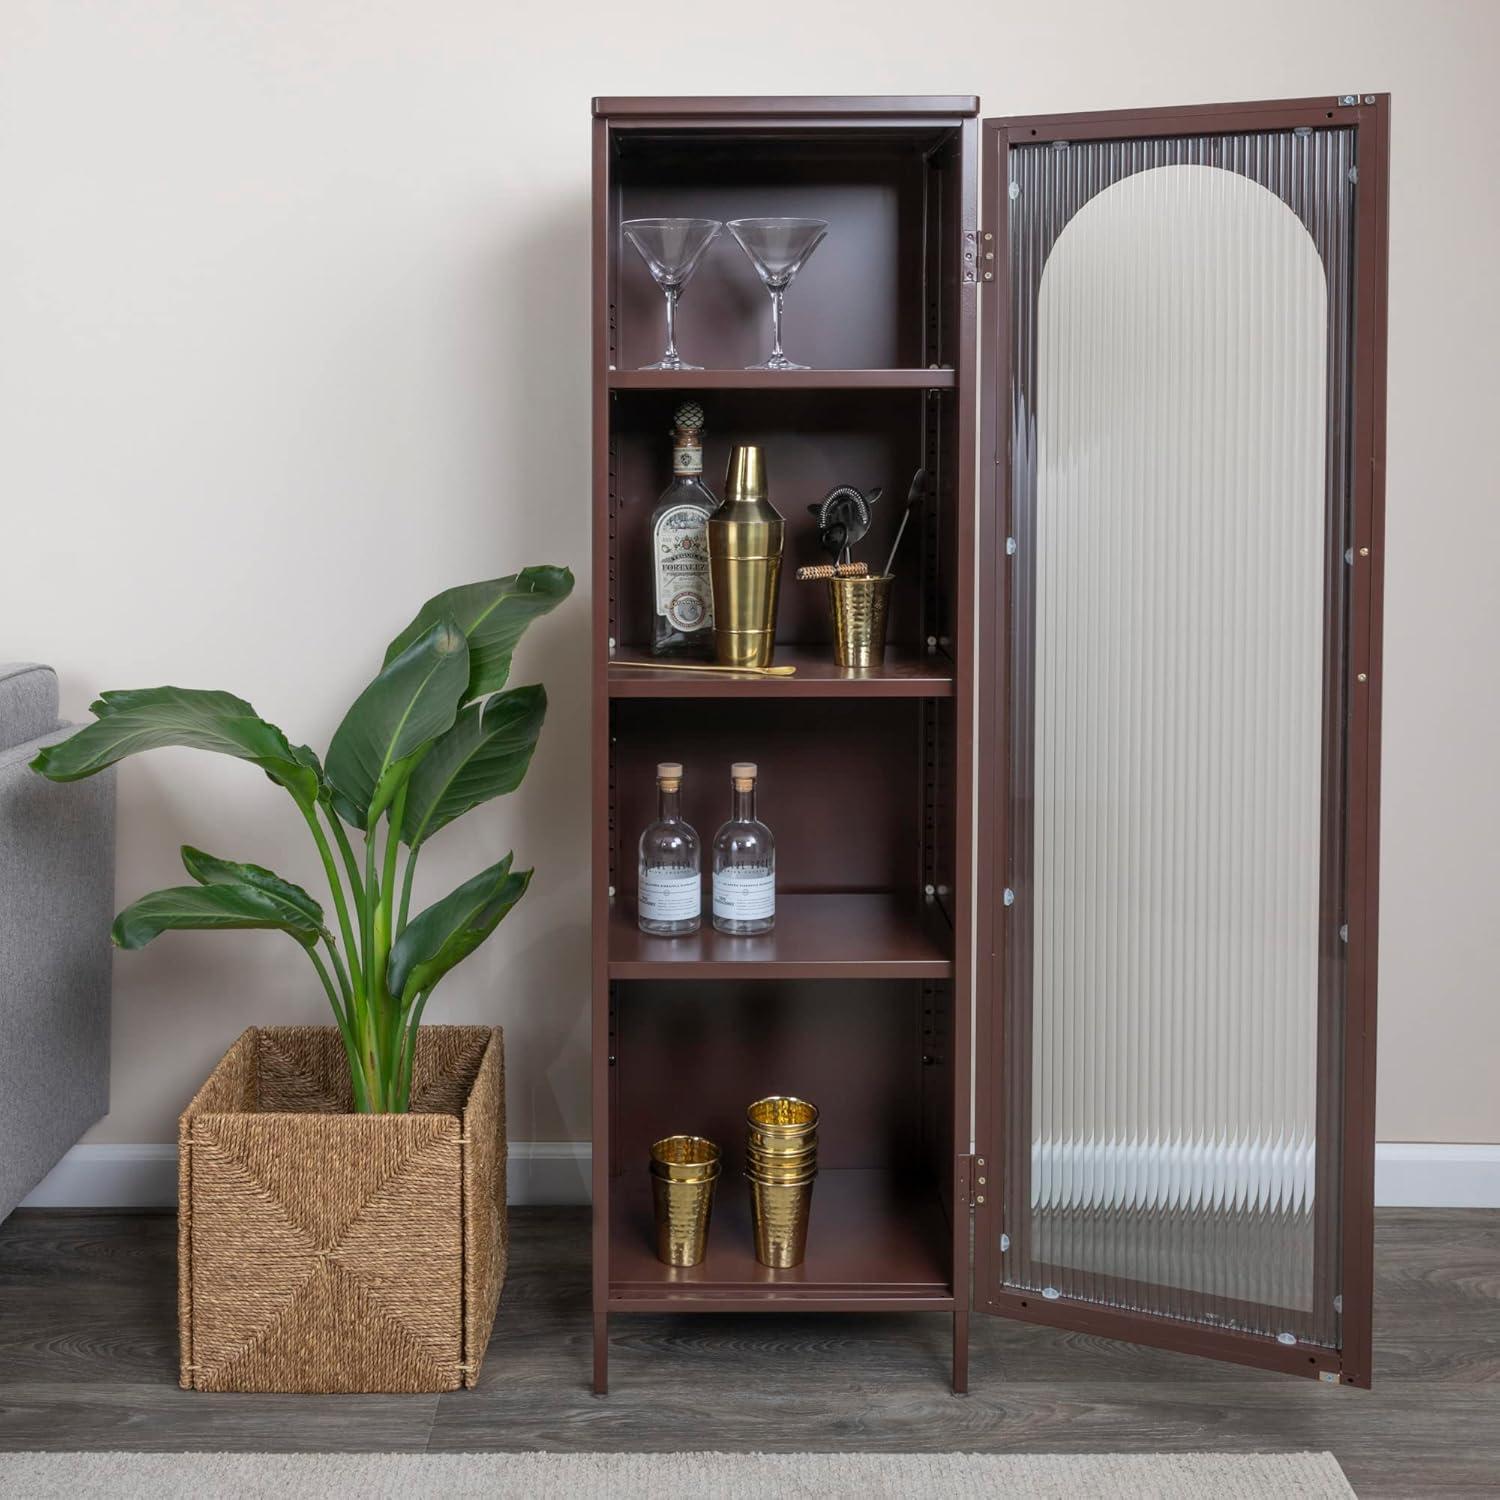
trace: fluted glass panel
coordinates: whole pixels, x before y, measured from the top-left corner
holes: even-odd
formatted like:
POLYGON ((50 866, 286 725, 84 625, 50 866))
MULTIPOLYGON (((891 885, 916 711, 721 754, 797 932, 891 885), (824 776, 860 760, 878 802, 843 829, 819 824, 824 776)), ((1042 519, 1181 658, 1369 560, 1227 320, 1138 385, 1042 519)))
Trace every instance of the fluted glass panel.
POLYGON ((1024 558, 1017 593, 1024 648, 1013 743, 1024 815, 1013 916, 1012 1078, 1005 1281, 1038 1292, 1295 1339, 1332 1341, 1334 1324, 1318 1215, 1321 1039, 1327 1027, 1328 872, 1323 862, 1329 624, 1330 354, 1339 355, 1321 246, 1283 196, 1231 167, 1199 160, 1123 161, 1120 147, 1094 146, 1100 177, 1090 183, 1086 158, 1034 162, 1037 189, 1066 172, 1086 174, 1072 213, 1051 216, 1029 288, 1021 264, 1017 330, 1031 357, 1023 375, 1024 558))

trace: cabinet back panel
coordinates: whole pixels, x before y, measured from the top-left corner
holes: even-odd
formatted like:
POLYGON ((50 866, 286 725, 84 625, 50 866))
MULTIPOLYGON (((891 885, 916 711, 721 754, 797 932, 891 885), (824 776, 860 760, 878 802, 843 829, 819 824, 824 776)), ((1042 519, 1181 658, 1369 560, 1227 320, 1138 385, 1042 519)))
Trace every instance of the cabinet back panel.
MULTIPOLYGON (((828 221, 828 235, 799 272, 786 296, 785 348, 793 360, 823 368, 899 367, 921 363, 923 352, 922 266, 925 162, 914 146, 888 156, 833 152, 813 159, 788 153, 784 143, 763 142, 750 155, 742 145, 731 155, 710 148, 662 153, 618 163, 617 213, 613 227, 618 258, 616 363, 632 370, 660 358, 664 340, 664 296, 634 248, 618 234, 619 221, 644 217, 696 217, 728 220, 758 216, 812 217, 828 221)), ((677 322, 678 346, 685 360, 710 368, 742 368, 764 360, 772 347, 770 299, 751 262, 726 227, 705 253, 681 298, 677 322)))
POLYGON ((910 981, 715 982, 700 983, 623 982, 615 987, 615 1171, 645 1171, 652 1141, 675 1133, 699 1133, 718 1143, 725 1154, 725 1185, 742 1192, 737 1176, 745 1167, 745 1108, 758 1098, 781 1092, 808 1099, 819 1106, 819 1166, 911 1170, 921 1159, 922 1012, 920 986, 910 981))
POLYGON ((637 886, 637 841, 658 808, 654 768, 663 759, 684 764, 683 814, 702 840, 705 878, 711 868, 710 843, 730 810, 729 765, 739 759, 758 763, 757 812, 777 839, 777 890, 792 892, 916 891, 918 879, 922 799, 918 704, 915 700, 859 700, 841 704, 836 716, 816 699, 802 700, 617 700, 613 705, 616 888, 633 895, 637 886))
MULTIPOLYGON (((671 429, 674 410, 682 399, 698 399, 706 410, 705 481, 720 500, 730 448, 736 443, 758 443, 764 448, 770 499, 787 522, 777 633, 779 642, 806 644, 832 641, 826 584, 796 582, 794 569, 805 563, 826 562, 809 509, 839 483, 885 490, 873 510, 871 530, 854 554, 877 572, 885 563, 913 474, 923 463, 923 421, 929 397, 922 391, 830 392, 733 392, 683 396, 656 392, 618 393, 614 400, 615 493, 615 635, 621 644, 640 647, 650 640, 653 619, 650 516, 671 477, 671 429)), ((909 524, 897 562, 888 625, 888 641, 916 645, 921 617, 921 528, 909 524)))

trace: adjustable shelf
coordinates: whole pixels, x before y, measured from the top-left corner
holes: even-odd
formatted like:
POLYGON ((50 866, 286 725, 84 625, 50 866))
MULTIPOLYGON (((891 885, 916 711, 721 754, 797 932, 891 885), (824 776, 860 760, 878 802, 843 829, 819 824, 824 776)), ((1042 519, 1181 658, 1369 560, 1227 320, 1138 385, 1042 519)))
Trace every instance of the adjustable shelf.
POLYGON ((596 104, 594 225, 592 1066, 595 1390, 606 1390, 609 1318, 644 1311, 932 1310, 955 1317, 955 1382, 962 1384, 969 1297, 969 842, 972 739, 974 333, 980 256, 974 194, 978 128, 972 98, 849 101, 601 101, 596 104), (797 668, 790 678, 672 672, 652 665, 652 509, 669 480, 672 413, 688 399, 705 409, 704 474, 717 491, 734 443, 763 448, 771 500, 786 521, 775 663, 797 668), (668 940, 636 927, 637 839, 656 811, 656 763, 683 764, 682 811, 702 840, 706 889, 713 834, 729 813, 729 764, 758 763, 758 813, 776 835, 778 887, 775 930, 746 938, 715 933, 707 909, 698 934, 668 940), (769 351, 770 302, 751 265, 727 233, 705 253, 676 317, 678 348, 703 370, 640 370, 662 350, 663 296, 618 228, 629 217, 779 215, 823 217, 831 229, 787 294, 784 347, 807 371, 746 370, 769 351), (856 556, 878 569, 894 543, 914 473, 928 472, 928 502, 910 518, 895 561, 884 664, 864 671, 834 665, 827 587, 794 578, 799 565, 826 562, 809 509, 838 484, 883 490, 856 556), (806 1262, 777 1272, 756 1264, 743 1166, 745 1106, 772 1092, 808 1097, 823 1111, 806 1262), (705 1262, 689 1271, 656 1260, 648 1163, 651 1142, 672 1133, 704 1134, 725 1152, 705 1262))
MULTIPOLYGON (((643 649, 618 648, 608 664, 608 691, 610 698, 830 698, 950 698, 954 691, 954 662, 944 654, 888 645, 883 665, 866 669, 842 669, 833 662, 830 644, 814 646, 777 645, 775 664, 797 668, 793 677, 770 677, 689 672, 623 666, 624 662, 650 663, 654 659, 643 649)), ((814 583, 800 587, 819 588, 814 583)))
POLYGON ((606 381, 611 390, 677 391, 686 394, 708 391, 849 390, 953 390, 958 377, 952 368, 932 368, 813 369, 797 371, 771 371, 747 369, 681 370, 611 370, 606 381))
POLYGON ((742 1176, 725 1169, 715 1198, 713 1232, 705 1262, 694 1268, 671 1268, 656 1259, 651 1190, 645 1172, 622 1178, 611 1204, 609 1302, 622 1310, 780 1311, 788 1304, 806 1310, 942 1310, 953 1307, 950 1236, 944 1210, 936 1195, 925 1195, 902 1173, 871 1169, 824 1169, 815 1183, 805 1263, 791 1270, 771 1270, 755 1261, 747 1186, 742 1176))
POLYGON ((940 913, 925 914, 916 902, 885 894, 778 894, 776 924, 771 933, 748 936, 725 935, 713 929, 706 916, 700 932, 685 937, 665 938, 642 933, 637 924, 635 902, 622 898, 610 904, 608 973, 611 979, 947 979, 952 977, 952 930, 940 913))

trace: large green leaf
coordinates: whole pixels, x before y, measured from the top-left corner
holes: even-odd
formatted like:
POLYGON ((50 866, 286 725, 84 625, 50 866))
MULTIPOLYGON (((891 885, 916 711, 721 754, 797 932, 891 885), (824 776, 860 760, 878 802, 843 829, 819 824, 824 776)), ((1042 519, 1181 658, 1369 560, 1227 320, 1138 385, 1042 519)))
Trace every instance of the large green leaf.
POLYGON ((407 1003, 419 992, 431 989, 445 973, 475 950, 524 894, 533 872, 510 873, 513 855, 508 854, 502 861, 469 880, 413 919, 391 949, 387 967, 387 990, 407 1003))
POLYGON ((526 775, 545 716, 547 704, 545 690, 539 683, 502 693, 461 710, 453 726, 437 742, 413 773, 408 788, 401 838, 415 849, 442 827, 485 801, 514 790, 526 775))
POLYGON ((90 707, 97 719, 65 740, 41 750, 31 762, 32 768, 55 781, 73 781, 88 777, 134 753, 171 746, 197 748, 235 756, 260 766, 276 782, 286 787, 303 806, 310 807, 316 802, 320 783, 315 758, 310 765, 290 745, 282 730, 259 717, 249 703, 227 692, 167 687, 106 692, 90 707))
POLYGON ((216 929, 235 928, 274 929, 286 932, 306 947, 314 946, 321 934, 321 925, 277 896, 255 886, 220 883, 169 888, 148 894, 121 911, 111 929, 112 941, 123 949, 140 949, 166 929, 216 929))
POLYGON ((453 725, 469 674, 469 649, 463 633, 449 616, 432 625, 385 666, 359 696, 334 734, 327 756, 326 773, 334 791, 334 805, 347 822, 371 828, 431 742, 453 725))
POLYGON ((388 647, 385 663, 389 664, 436 622, 449 618, 455 620, 470 644, 469 680, 464 703, 502 689, 508 677, 514 648, 530 622, 553 609, 570 595, 575 581, 569 568, 547 565, 527 568, 516 574, 446 590, 426 602, 406 629, 388 647))
POLYGON ((325 931, 323 910, 318 902, 303 888, 258 865, 224 860, 190 846, 181 847, 181 857, 188 874, 201 885, 245 886, 258 890, 283 906, 288 921, 313 924, 321 936, 325 931))

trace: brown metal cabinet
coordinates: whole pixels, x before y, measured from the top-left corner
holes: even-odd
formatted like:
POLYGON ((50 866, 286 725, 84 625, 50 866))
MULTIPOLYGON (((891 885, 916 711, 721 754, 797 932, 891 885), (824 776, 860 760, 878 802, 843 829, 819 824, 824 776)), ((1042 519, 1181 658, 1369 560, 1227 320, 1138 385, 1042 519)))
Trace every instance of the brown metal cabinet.
MULTIPOLYGON (((953 1315, 953 1389, 966 1389, 969 1308, 1337 1380, 1369 1384, 1384 337, 1386 98, 1344 98, 980 123, 973 97, 601 99, 595 102, 593 236, 593 992, 594 1388, 606 1390, 609 1317, 633 1312, 929 1310, 953 1315), (704 677, 619 666, 650 651, 647 520, 665 481, 673 407, 689 395, 707 409, 706 476, 717 486, 732 442, 760 442, 788 536, 776 658, 794 678, 704 677), (778 836, 778 922, 762 937, 652 939, 635 927, 636 838, 654 812, 654 763, 685 763, 685 814, 707 845, 727 811, 727 766, 743 756, 760 764, 760 814, 778 836), (823 590, 788 575, 816 552, 806 507, 838 482, 903 491, 921 465, 935 490, 898 563, 884 668, 834 669, 823 590), (679 311, 678 344, 703 371, 641 371, 661 348, 661 294, 618 231, 633 216, 815 215, 833 226, 788 295, 787 346, 808 372, 749 371, 768 337, 764 290, 728 236, 702 262, 679 311), (824 1117, 807 1257, 795 1271, 755 1263, 742 1170, 745 1104, 773 1091, 815 1099, 824 1117), (684 1130, 712 1137, 726 1152, 706 1261, 677 1271, 655 1259, 646 1159, 653 1139, 684 1130)), ((900 505, 878 508, 866 555, 884 556, 900 505)))

